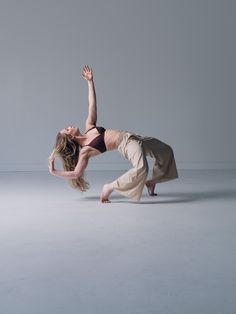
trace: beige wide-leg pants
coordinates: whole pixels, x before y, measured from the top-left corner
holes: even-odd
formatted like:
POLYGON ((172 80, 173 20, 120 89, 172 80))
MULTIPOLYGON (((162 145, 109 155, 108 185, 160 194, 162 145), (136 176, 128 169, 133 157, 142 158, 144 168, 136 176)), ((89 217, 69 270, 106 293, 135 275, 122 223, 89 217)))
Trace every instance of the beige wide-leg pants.
POLYGON ((131 161, 133 167, 117 179, 111 183, 114 190, 123 195, 135 201, 139 201, 144 187, 146 183, 157 183, 175 179, 178 178, 178 174, 173 151, 169 145, 153 137, 142 136, 125 131, 123 131, 119 137, 118 146, 118 151, 127 159, 131 161), (148 175, 149 168, 146 156, 156 159, 155 160, 152 172, 152 176, 150 180, 146 180, 148 175))

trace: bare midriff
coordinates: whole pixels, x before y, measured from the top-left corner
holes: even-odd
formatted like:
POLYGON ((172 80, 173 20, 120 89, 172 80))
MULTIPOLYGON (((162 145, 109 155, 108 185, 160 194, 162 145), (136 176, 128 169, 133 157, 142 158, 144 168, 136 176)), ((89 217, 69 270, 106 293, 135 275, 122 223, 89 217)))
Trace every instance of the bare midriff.
POLYGON ((117 149, 118 145, 119 145, 119 141, 121 134, 125 132, 125 131, 110 129, 106 129, 104 138, 106 147, 108 151, 111 150, 117 149))

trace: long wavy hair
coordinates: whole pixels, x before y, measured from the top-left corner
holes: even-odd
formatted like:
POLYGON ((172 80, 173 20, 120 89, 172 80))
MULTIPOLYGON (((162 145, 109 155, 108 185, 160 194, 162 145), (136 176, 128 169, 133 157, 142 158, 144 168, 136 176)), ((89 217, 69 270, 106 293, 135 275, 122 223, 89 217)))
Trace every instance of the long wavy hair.
MULTIPOLYGON (((71 135, 63 134, 59 132, 57 135, 56 140, 53 151, 50 157, 49 158, 53 156, 57 157, 61 160, 63 167, 65 171, 73 171, 75 168, 77 164, 79 157, 80 147, 78 143, 74 140, 73 139, 71 135)), ((78 189, 83 192, 84 192, 89 188, 89 184, 84 178, 84 172, 81 176, 75 179, 70 179, 68 180, 71 187, 78 189)))

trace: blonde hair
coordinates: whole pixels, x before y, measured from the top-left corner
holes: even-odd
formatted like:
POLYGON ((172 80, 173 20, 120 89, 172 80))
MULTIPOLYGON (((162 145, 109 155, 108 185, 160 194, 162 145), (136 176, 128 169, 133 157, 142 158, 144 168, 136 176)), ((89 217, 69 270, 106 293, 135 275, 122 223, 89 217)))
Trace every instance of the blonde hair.
MULTIPOLYGON (((56 138, 56 142, 52 153, 49 158, 53 157, 58 157, 62 162, 63 167, 65 171, 73 171, 75 168, 77 164, 79 157, 80 146, 79 145, 76 141, 74 141, 71 135, 63 134, 62 135, 59 131, 56 138)), ((89 187, 89 183, 84 179, 84 172, 81 176, 75 179, 70 179, 68 180, 71 187, 81 190, 82 192, 86 191, 89 187)))

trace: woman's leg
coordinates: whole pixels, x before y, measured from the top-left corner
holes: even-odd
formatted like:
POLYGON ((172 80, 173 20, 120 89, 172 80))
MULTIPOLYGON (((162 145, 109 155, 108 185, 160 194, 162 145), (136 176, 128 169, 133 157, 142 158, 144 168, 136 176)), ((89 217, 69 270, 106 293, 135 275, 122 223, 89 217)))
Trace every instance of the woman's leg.
POLYGON ((137 140, 133 138, 129 138, 125 137, 118 149, 124 157, 131 161, 133 167, 110 184, 105 184, 100 198, 102 202, 109 202, 108 196, 115 190, 126 197, 130 198, 135 201, 139 201, 143 190, 148 173, 148 165, 146 157, 143 151, 141 143, 137 140))
POLYGON ((153 167, 151 179, 147 180, 146 183, 147 188, 150 195, 155 195, 154 191, 156 182, 163 182, 171 180, 178 178, 178 174, 175 161, 173 150, 169 145, 153 137, 144 137, 143 142, 143 148, 146 155, 151 157, 155 159, 153 167))

